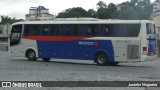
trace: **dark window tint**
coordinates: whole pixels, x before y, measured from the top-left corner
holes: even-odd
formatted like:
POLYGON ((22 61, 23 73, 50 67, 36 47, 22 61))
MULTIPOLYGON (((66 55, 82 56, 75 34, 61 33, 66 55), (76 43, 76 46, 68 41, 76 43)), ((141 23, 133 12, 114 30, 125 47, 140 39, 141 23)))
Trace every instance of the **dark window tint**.
POLYGON ((98 36, 99 34, 99 27, 98 26, 100 25, 96 25, 95 23, 95 25, 81 24, 80 26, 79 35, 82 36, 98 36))
POLYGON ((108 24, 106 25, 100 25, 100 36, 105 36, 108 37, 106 36, 111 37, 137 37, 139 34, 140 28, 140 24, 108 24))
POLYGON ((51 27, 50 31, 51 29, 51 36, 57 36, 59 33, 59 25, 51 25, 50 29, 51 27))
POLYGON ((10 39, 10 43, 11 45, 15 45, 19 43, 21 35, 22 29, 22 25, 16 25, 12 26, 10 39))
POLYGON ((3 30, 3 26, 0 26, 0 34, 4 33, 2 32, 3 30))
POLYGON ((156 34, 155 25, 151 23, 148 23, 146 24, 147 34, 156 34))
POLYGON ((49 36, 51 31, 51 25, 44 25, 46 24, 42 25, 42 34, 41 35, 45 36, 49 36))
POLYGON ((146 26, 147 34, 151 34, 152 26, 150 23, 147 23, 146 26))
POLYGON ((109 31, 108 27, 109 29, 108 25, 100 25, 100 36, 104 36, 105 37, 109 36, 109 31))
POLYGON ((24 34, 25 35, 31 35, 36 36, 40 35, 41 31, 41 25, 25 25, 24 34))
POLYGON ((60 35, 63 36, 73 36, 78 35, 78 25, 61 25, 60 28, 60 35))
POLYGON ((156 34, 156 28, 154 23, 153 35, 154 34, 156 34))

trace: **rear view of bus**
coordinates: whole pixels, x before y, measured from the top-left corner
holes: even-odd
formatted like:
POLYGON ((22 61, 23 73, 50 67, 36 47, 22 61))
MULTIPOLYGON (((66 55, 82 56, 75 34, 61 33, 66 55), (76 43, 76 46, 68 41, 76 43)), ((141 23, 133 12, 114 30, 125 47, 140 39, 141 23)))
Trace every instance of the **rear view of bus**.
POLYGON ((141 38, 142 36, 142 42, 141 40, 142 46, 142 54, 141 52, 142 56, 141 54, 142 58, 140 59, 143 61, 148 60, 152 60, 156 59, 156 32, 154 23, 150 21, 146 22, 142 25, 146 26, 144 28, 145 31, 143 32, 141 38))

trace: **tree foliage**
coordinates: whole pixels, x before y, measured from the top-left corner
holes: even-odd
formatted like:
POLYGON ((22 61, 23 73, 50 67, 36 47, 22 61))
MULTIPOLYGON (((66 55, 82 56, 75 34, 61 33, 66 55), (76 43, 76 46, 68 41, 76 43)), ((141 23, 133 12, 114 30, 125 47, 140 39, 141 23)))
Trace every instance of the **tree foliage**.
POLYGON ((11 24, 15 22, 22 21, 20 20, 15 19, 17 18, 12 18, 8 16, 1 16, 2 20, 0 23, 1 24, 11 24))
POLYGON ((128 2, 124 2, 120 4, 121 8, 121 10, 119 12, 118 18, 121 19, 150 19, 150 16, 152 12, 153 7, 150 1, 151 0, 131 0, 131 2, 127 1, 128 2))
POLYGON ((78 17, 88 17, 89 16, 88 12, 84 9, 80 7, 75 7, 77 8, 72 8, 66 9, 64 12, 60 12, 57 17, 60 18, 65 18, 78 17))
POLYGON ((153 7, 150 1, 151 0, 130 0, 132 1, 127 1, 122 3, 118 5, 116 5, 112 3, 108 4, 107 6, 106 3, 102 1, 99 1, 97 4, 97 8, 98 6, 97 10, 91 9, 90 9, 87 11, 81 7, 71 8, 67 9, 63 12, 60 12, 57 17, 62 18, 79 17, 94 17, 102 19, 150 19, 150 16, 152 12, 153 7))
POLYGON ((100 0, 97 4, 98 7, 101 8, 107 8, 107 6, 105 2, 101 1, 100 0))

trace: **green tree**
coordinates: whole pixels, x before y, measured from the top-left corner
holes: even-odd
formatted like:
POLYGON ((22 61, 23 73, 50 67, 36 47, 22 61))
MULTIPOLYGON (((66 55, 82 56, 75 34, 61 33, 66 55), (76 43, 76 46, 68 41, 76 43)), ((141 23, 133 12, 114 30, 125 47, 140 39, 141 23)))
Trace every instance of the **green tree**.
POLYGON ((151 16, 153 6, 151 4, 150 0, 131 0, 131 2, 127 1, 128 2, 122 2, 124 3, 120 4, 121 6, 121 10, 119 12, 118 18, 121 19, 150 19, 150 14, 151 16))
POLYGON ((108 10, 107 10, 109 14, 109 18, 112 19, 113 19, 117 18, 118 14, 116 5, 112 3, 111 2, 108 6, 108 10))
POLYGON ((96 17, 97 12, 95 11, 93 10, 95 9, 89 9, 88 12, 88 16, 91 17, 96 17))
POLYGON ((12 18, 8 16, 1 16, 2 20, 0 23, 1 24, 8 24, 6 23, 11 24, 12 24, 12 23, 20 21, 20 20, 15 19, 17 18, 12 18))
POLYGON ((77 8, 72 8, 66 9, 64 12, 60 12, 57 17, 58 18, 65 18, 78 17, 88 17, 89 16, 87 11, 84 9, 80 7, 75 7, 77 8))
POLYGON ((108 13, 107 8, 100 7, 97 11, 97 17, 100 19, 105 19, 109 18, 109 14, 108 16, 109 12, 108 13))
POLYGON ((107 6, 105 2, 103 1, 99 1, 97 4, 98 7, 101 8, 107 8, 107 6))
MULTIPOLYGON (((106 6, 108 5, 104 5, 99 7, 97 11, 97 17, 101 19, 113 19, 117 18, 117 13, 118 15, 117 9, 115 4, 111 3, 110 4, 109 3, 107 8, 106 6), (105 6, 105 7, 104 8, 104 6, 105 6)), ((99 5, 99 3, 96 4, 99 5)))

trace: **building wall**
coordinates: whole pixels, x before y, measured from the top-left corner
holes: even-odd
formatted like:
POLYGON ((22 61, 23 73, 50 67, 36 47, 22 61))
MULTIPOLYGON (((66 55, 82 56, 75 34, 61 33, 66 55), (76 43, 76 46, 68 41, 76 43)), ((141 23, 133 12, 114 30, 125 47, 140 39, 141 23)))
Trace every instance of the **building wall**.
POLYGON ((0 37, 7 37, 8 35, 8 33, 9 25, 5 24, 1 24, 0 27, 0 37))
POLYGON ((154 17, 153 16, 153 20, 155 24, 157 33, 160 35, 160 14, 158 15, 154 17))
POLYGON ((40 6, 38 7, 31 7, 29 10, 29 14, 27 14, 25 15, 25 19, 30 21, 31 19, 31 21, 36 20, 50 20, 54 18, 54 15, 50 14, 49 13, 49 9, 44 8, 46 7, 40 6))
POLYGON ((160 1, 158 0, 154 2, 153 3, 153 13, 156 14, 160 14, 160 1))

